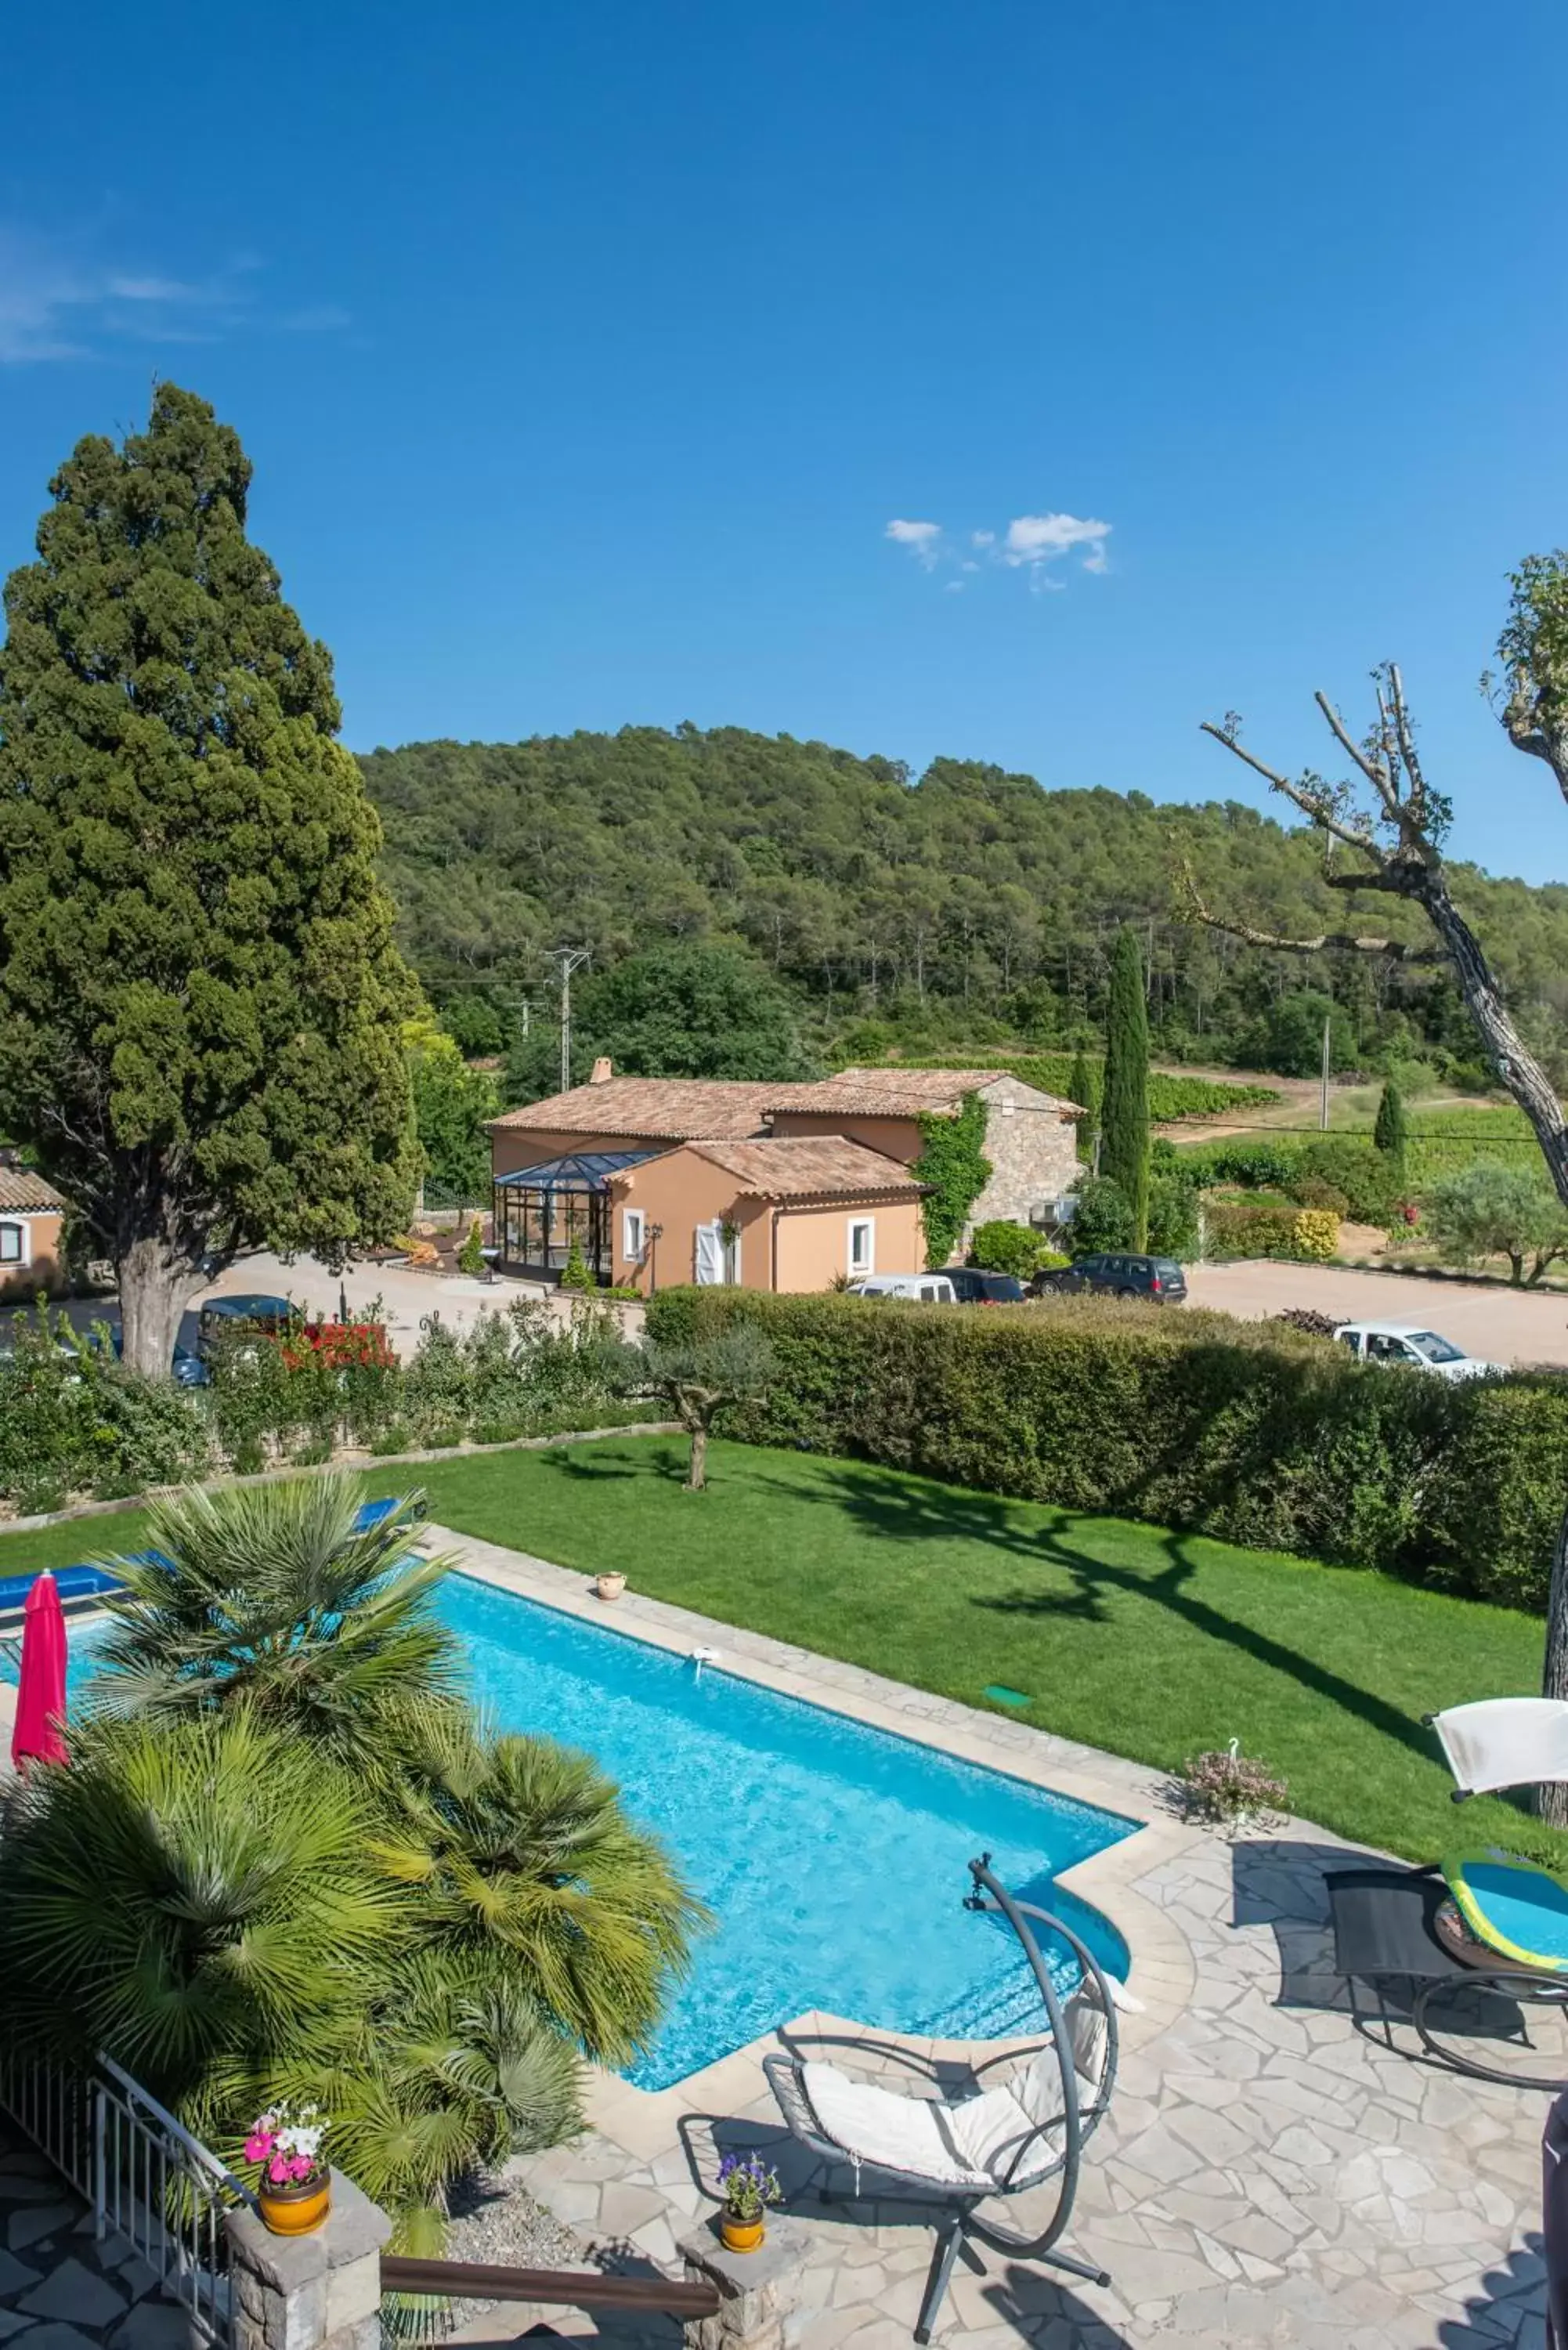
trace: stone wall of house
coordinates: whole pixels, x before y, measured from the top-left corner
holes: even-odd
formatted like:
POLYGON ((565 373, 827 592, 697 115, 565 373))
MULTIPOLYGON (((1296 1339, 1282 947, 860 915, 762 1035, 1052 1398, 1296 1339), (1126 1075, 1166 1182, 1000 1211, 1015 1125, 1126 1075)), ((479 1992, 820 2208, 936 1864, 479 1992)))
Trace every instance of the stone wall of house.
POLYGON ((988 1112, 984 1151, 992 1167, 992 1177, 971 1210, 971 1227, 997 1218, 1029 1225, 1044 1203, 1068 1190, 1079 1175, 1075 1124, 1062 1118, 1060 1102, 1005 1074, 981 1093, 988 1112))

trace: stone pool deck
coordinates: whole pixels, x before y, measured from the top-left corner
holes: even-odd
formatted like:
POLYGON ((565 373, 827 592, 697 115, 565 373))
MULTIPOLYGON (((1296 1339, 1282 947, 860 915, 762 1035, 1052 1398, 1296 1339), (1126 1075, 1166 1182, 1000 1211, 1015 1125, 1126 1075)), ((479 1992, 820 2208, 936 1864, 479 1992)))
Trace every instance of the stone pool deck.
MULTIPOLYGON (((1356 2026, 1331 1960, 1323 1877, 1355 1849, 1302 1822, 1232 1844, 1169 1817, 1158 1775, 1015 1721, 945 1700, 629 1592, 607 1609, 578 1573, 435 1528, 430 1540, 472 1574, 568 1613, 683 1653, 716 1648, 726 1670, 1147 1823, 1064 1879, 1112 1918, 1132 1951, 1117 2096, 1087 2153, 1067 2249, 1104 2265, 1110 2289, 1061 2282, 1024 2255, 991 2252, 981 2273, 958 2267, 937 2339, 943 2350, 1543 2350, 1539 2205, 1543 2095, 1472 2082, 1414 2056, 1414 2036, 1396 2022, 1391 2050, 1356 2026)), ((613 2264, 676 2271, 675 2239, 712 2206, 718 2154, 755 2145, 778 2158, 812 2247, 805 2296, 789 2337, 810 2350, 904 2350, 931 2259, 930 2215, 911 2203, 816 2204, 760 2073, 767 2047, 826 2039, 847 2067, 949 2093, 967 2076, 962 2044, 888 2039, 813 2015, 657 2095, 603 2074, 593 2084, 589 2131, 575 2144, 513 2165, 521 2183, 613 2264)), ((515 2309, 472 2321, 462 2337, 470 2343, 514 2339, 545 2314, 515 2309)), ((594 2322, 556 2313, 553 2330, 595 2339, 594 2322)))

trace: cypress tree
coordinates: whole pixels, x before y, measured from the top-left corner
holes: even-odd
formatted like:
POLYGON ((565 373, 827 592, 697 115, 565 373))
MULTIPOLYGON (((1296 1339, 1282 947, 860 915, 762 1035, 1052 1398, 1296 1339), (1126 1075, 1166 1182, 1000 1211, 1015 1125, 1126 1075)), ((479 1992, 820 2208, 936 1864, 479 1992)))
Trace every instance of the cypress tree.
POLYGON ((341 746, 329 656, 282 598, 277 571, 244 532, 251 469, 236 435, 194 394, 159 384, 145 433, 83 439, 54 479, 33 562, 14 572, 5 591, 8 632, 0 659, 0 1116, 96 1232, 119 1279, 126 1360, 147 1371, 168 1372, 181 1313, 213 1259, 220 1268, 250 1246, 314 1252, 334 1263, 395 1232, 409 1215, 420 1166, 400 1026, 419 998, 392 943, 393 908, 375 871, 380 832, 354 758, 341 746))
POLYGON ((1068 1098, 1081 1107, 1084 1114, 1076 1122, 1076 1149, 1080 1162, 1092 1166, 1097 1128, 1096 1075, 1084 1049, 1080 1046, 1075 1053, 1071 1068, 1067 1090, 1068 1098))
POLYGON ((1133 1249, 1141 1252, 1147 1247, 1148 1213, 1149 1128, 1148 1116, 1148 1035, 1141 958, 1135 932, 1126 927, 1119 932, 1113 958, 1108 1002, 1107 1037, 1101 1115, 1101 1174, 1116 1182, 1133 1210, 1133 1249))
POLYGON ((1403 1165, 1407 1143, 1407 1132, 1404 1103, 1396 1080, 1390 1078, 1386 1081, 1378 1105, 1373 1137, 1375 1148, 1399 1166, 1403 1165))

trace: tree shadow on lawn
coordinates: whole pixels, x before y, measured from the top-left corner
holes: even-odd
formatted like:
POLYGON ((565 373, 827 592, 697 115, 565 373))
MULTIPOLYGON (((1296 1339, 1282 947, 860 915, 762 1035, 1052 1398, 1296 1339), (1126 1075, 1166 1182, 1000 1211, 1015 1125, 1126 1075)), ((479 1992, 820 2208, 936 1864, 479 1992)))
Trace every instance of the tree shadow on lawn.
POLYGON ((650 1474, 662 1482, 684 1483, 688 1463, 688 1451, 679 1442, 640 1454, 635 1462, 607 1456, 594 1445, 564 1446, 541 1451, 535 1456, 541 1463, 566 1478, 584 1484, 641 1482, 650 1474))
POLYGON ((1339 1707, 1429 1763, 1437 1760, 1433 1738, 1412 1715, 1300 1650, 1223 1613, 1187 1588, 1199 1571, 1188 1537, 1150 1526, 1137 1533, 1169 1563, 1153 1572, 1120 1566, 1098 1557, 1068 1538, 1074 1526, 1089 1522, 1065 1511, 1056 1513, 1056 1525, 1035 1532, 1021 1527, 1007 1499, 981 1492, 887 1480, 881 1472, 827 1463, 815 1486, 778 1482, 778 1490, 791 1498, 836 1506, 866 1531, 894 1541, 963 1540, 1067 1574, 1072 1588, 1064 1592, 1023 1588, 1005 1596, 973 1596, 967 1604, 985 1611, 1051 1621, 1111 1622, 1105 1599, 1114 1593, 1148 1605, 1339 1707))

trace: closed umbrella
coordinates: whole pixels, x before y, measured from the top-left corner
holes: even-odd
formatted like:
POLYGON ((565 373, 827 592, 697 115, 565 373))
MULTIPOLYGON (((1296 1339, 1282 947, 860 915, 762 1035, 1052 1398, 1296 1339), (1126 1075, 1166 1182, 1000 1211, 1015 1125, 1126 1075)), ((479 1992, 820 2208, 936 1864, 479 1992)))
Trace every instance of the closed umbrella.
POLYGON ((65 1621, 54 1576, 46 1571, 34 1580, 26 1602, 17 1703, 11 1745, 12 1761, 18 1768, 30 1760, 64 1763, 67 1752, 60 1727, 66 1710, 67 1641, 65 1621))
POLYGON ((1557 2096, 1548 2113, 1543 2134, 1543 2230, 1548 2293, 1547 2340, 1552 2350, 1568 2350, 1568 2092, 1557 2096))

